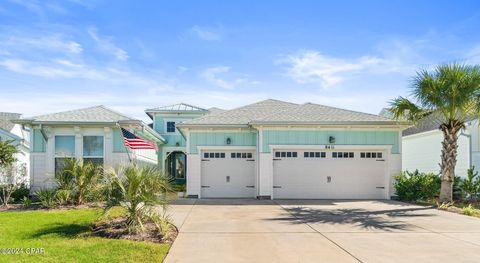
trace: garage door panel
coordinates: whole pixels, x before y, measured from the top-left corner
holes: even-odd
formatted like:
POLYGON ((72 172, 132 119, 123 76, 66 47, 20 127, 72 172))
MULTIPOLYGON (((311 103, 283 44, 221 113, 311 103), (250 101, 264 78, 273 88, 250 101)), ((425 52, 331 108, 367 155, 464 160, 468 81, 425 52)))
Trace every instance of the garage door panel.
MULTIPOLYGON (((297 158, 287 158, 275 152, 273 181, 274 185, 273 193, 275 198, 282 198, 327 199, 331 198, 346 199, 384 199, 384 194, 385 162, 378 158, 366 157, 365 151, 346 151, 334 155, 334 151, 323 151, 320 159, 318 151, 298 150, 288 150, 296 153, 297 158), (304 153, 309 151, 309 155, 304 153)), ((383 157, 384 153, 378 155, 383 157)))
POLYGON ((201 196, 204 198, 250 198, 254 197, 255 173, 255 154, 251 151, 209 151, 202 153, 202 183, 201 196))

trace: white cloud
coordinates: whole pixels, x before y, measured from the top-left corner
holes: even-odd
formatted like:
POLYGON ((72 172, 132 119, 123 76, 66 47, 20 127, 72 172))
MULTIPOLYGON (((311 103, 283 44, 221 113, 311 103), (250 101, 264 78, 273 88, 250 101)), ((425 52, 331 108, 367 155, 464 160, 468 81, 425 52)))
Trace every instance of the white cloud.
POLYGON ((242 77, 237 77, 230 80, 227 79, 231 68, 227 66, 213 66, 215 67, 210 67, 204 70, 200 74, 200 76, 209 83, 216 86, 226 89, 233 89, 237 86, 244 83, 248 82, 246 78, 242 77))
POLYGON ((98 30, 95 28, 89 28, 88 32, 90 36, 97 44, 99 49, 114 56, 117 60, 124 61, 126 61, 129 57, 128 53, 124 50, 118 47, 113 43, 113 39, 110 37, 102 37, 98 34, 98 30))
POLYGON ((83 46, 77 42, 67 39, 59 35, 39 36, 20 36, 13 34, 16 32, 6 32, 0 35, 0 49, 8 50, 12 53, 25 52, 31 52, 35 50, 40 50, 49 52, 54 53, 62 53, 79 54, 83 52, 83 46))
POLYGON ((287 74, 298 83, 320 83, 322 87, 327 88, 336 84, 342 81, 346 78, 346 73, 364 70, 382 62, 380 58, 366 56, 351 60, 337 58, 326 56, 317 51, 311 50, 302 50, 287 56, 276 62, 279 64, 286 64, 288 68, 287 70, 287 74))
POLYGON ((190 29, 193 34, 202 40, 209 41, 217 41, 221 40, 221 33, 220 33, 222 29, 221 27, 203 27, 196 25, 190 29))

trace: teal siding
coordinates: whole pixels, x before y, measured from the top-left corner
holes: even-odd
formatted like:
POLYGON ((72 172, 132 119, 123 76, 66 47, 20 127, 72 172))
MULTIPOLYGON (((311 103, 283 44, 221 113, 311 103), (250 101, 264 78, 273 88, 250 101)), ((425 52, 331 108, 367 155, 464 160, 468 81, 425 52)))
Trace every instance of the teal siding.
POLYGON ((197 146, 256 146, 256 133, 248 131, 242 132, 213 132, 190 132, 190 152, 194 154, 197 153, 197 146), (231 138, 231 144, 227 145, 226 142, 227 138, 231 138))
POLYGON ((46 150, 46 143, 44 138, 42 134, 40 129, 32 129, 32 152, 45 152, 46 150))
POLYGON ((263 152, 270 152, 270 145, 306 145, 329 144, 329 136, 335 136, 335 145, 392 145, 392 153, 394 154, 399 153, 399 131, 312 131, 290 130, 265 130, 263 133, 263 152))
POLYGON ((162 135, 165 139, 168 142, 163 146, 171 146, 175 147, 177 142, 179 143, 179 146, 184 146, 186 145, 186 141, 183 137, 182 135, 178 134, 173 134, 169 135, 162 135))
POLYGON ((127 152, 126 148, 124 145, 123 137, 121 133, 120 129, 115 128, 114 130, 113 128, 113 152, 118 153, 123 153, 127 152))

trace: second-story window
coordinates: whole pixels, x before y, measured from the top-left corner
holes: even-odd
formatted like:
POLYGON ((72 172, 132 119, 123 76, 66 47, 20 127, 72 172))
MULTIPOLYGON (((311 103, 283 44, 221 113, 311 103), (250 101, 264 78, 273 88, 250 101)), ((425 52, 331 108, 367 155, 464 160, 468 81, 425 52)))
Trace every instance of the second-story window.
POLYGON ((175 131, 175 122, 171 121, 167 121, 169 122, 166 122, 166 129, 167 133, 174 133, 175 131))

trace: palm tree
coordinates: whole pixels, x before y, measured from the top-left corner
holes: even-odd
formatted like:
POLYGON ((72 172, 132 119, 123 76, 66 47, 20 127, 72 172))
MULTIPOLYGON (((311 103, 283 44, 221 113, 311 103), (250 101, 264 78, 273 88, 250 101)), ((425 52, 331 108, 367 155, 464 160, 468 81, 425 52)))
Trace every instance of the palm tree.
POLYGON ((456 162, 457 162, 458 134, 465 127, 465 123, 471 118, 480 116, 480 67, 454 63, 441 65, 432 70, 422 70, 417 73, 412 82, 412 93, 413 101, 403 97, 398 97, 391 102, 391 111, 396 119, 405 119, 415 123, 424 117, 430 114, 436 114, 441 121, 441 123, 438 128, 442 131, 443 137, 440 169, 441 167, 442 181, 440 195, 440 201, 445 202, 452 202, 453 185, 456 162))
POLYGON ((134 233, 144 230, 144 222, 151 221, 158 226, 159 213, 157 211, 157 205, 164 205, 164 210, 166 209, 167 199, 167 195, 171 190, 171 179, 158 169, 154 167, 139 167, 135 165, 131 165, 122 169, 120 175, 114 171, 110 171, 111 187, 105 210, 106 213, 115 206, 120 206, 126 209, 126 226, 129 232, 134 233))

